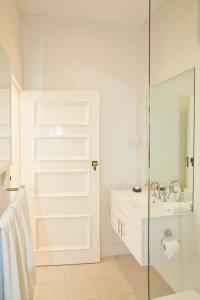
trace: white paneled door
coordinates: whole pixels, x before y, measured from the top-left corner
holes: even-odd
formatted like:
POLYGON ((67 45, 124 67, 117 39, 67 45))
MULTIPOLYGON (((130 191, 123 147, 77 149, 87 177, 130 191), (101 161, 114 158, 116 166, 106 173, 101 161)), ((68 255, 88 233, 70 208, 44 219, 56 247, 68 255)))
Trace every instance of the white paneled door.
POLYGON ((91 91, 86 92, 74 91, 23 91, 22 96, 22 147, 23 181, 27 188, 33 237, 35 248, 37 265, 49 265, 91 263, 100 261, 100 227, 99 196, 99 148, 100 96, 99 92, 91 91))

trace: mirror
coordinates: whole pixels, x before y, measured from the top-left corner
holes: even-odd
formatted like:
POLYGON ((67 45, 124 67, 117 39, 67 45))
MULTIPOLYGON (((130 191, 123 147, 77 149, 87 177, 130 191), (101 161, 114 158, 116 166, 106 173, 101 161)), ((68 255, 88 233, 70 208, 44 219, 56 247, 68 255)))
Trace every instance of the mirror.
POLYGON ((10 64, 8 59, 6 55, 2 49, 0 49, 0 171, 1 173, 5 171, 10 164, 11 160, 11 87, 10 89, 11 83, 11 75, 10 64))
POLYGON ((194 102, 195 96, 194 92, 195 88, 195 69, 191 69, 151 88, 151 92, 150 133, 151 137, 150 154, 150 172, 151 182, 157 182, 160 186, 160 197, 165 201, 192 201, 193 197, 194 150, 194 102))

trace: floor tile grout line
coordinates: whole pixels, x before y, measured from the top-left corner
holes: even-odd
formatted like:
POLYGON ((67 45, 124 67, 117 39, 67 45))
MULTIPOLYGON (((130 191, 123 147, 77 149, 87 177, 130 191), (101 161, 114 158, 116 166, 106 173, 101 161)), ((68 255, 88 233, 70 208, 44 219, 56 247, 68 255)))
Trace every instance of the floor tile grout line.
MULTIPOLYGON (((107 296, 102 294, 101 289, 100 289, 98 284, 97 281, 96 277, 93 270, 92 271, 92 266, 89 267, 91 267, 91 271, 93 275, 94 279, 96 283, 96 285, 100 294, 101 298, 102 299, 111 298, 120 296, 123 294, 107 295, 107 296)), ((131 292, 130 294, 128 293, 127 295, 131 295, 131 292)))
POLYGON ((69 297, 67 284, 65 272, 65 269, 64 272, 64 282, 65 296, 66 300, 69 300, 69 297))
MULTIPOLYGON (((100 295, 99 289, 95 280, 94 276, 90 267, 92 266, 89 264, 81 264, 82 267, 83 266, 88 267, 89 272, 91 276, 91 278, 83 278, 83 280, 88 279, 88 280, 92 280, 93 278, 95 285, 96 290, 97 288, 98 293, 98 297, 92 298, 82 299, 85 300, 102 300, 101 293, 100 295)), ((68 296, 67 300, 72 300, 70 299, 69 288, 70 273, 68 270, 68 274, 67 276, 67 271, 65 268, 65 282, 67 286, 68 284, 67 292, 67 296, 68 296)), ((76 266, 80 266, 80 265, 74 265, 76 266)))
POLYGON ((69 287, 69 275, 67 270, 67 266, 65 266, 64 269, 64 277, 65 281, 66 291, 67 300, 70 300, 69 287))
MULTIPOLYGON (((102 294, 101 290, 99 286, 95 275, 92 267, 94 266, 90 265, 90 269, 93 277, 98 291, 100 296, 100 299, 103 299, 104 297, 102 294)), ((102 262, 101 260, 99 264, 103 263, 102 262)))
MULTIPOLYGON (((86 300, 101 300, 116 299, 114 298, 124 299, 119 297, 126 297, 132 299, 131 297, 133 296, 137 299, 138 296, 129 281, 125 275, 124 270, 124 264, 121 266, 115 258, 114 256, 110 259, 109 257, 107 262, 103 259, 100 263, 94 264, 82 264, 83 268, 79 270, 80 265, 76 265, 75 269, 71 269, 66 265, 61 266, 58 270, 54 276, 51 274, 54 269, 54 266, 52 266, 52 270, 50 267, 50 277, 49 275, 50 282, 44 280, 46 272, 40 274, 41 282, 36 285, 39 286, 43 286, 54 285, 64 285, 63 289, 65 300, 74 300, 73 295, 70 294, 70 276, 76 282, 76 277, 80 275, 80 279, 87 279, 93 281, 92 285, 96 288, 96 293, 98 296, 94 298, 87 298, 81 297, 81 293, 79 299, 86 300), (115 267, 116 265, 116 270, 121 276, 122 280, 127 282, 131 289, 130 291, 123 287, 115 291, 117 293, 110 293, 110 291, 104 293, 104 284, 101 288, 101 282, 98 282, 100 275, 100 279, 106 277, 107 272, 108 272, 110 276, 115 276, 115 267), (58 278, 55 277, 58 271, 58 278), (114 262, 114 268, 111 266, 114 262), (56 281, 57 278, 61 280, 56 281), (111 270, 111 273, 107 271, 110 270, 111 270)), ((37 269, 42 269, 46 267, 44 267, 37 269)))

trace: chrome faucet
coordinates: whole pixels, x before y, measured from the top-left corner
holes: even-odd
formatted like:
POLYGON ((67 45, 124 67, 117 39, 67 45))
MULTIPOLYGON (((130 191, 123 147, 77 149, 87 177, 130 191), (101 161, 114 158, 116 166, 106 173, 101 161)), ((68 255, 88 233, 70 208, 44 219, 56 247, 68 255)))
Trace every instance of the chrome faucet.
POLYGON ((156 181, 155 181, 151 183, 151 188, 153 191, 152 196, 157 197, 160 199, 161 199, 160 186, 160 184, 156 181))

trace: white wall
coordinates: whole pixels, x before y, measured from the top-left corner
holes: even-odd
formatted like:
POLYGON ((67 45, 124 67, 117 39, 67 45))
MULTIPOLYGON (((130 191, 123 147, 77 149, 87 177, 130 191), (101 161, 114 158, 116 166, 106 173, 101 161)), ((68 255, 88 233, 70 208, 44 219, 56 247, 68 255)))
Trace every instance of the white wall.
POLYGON ((6 53, 12 65, 12 69, 15 76, 22 87, 23 84, 23 63, 22 46, 21 23, 21 18, 19 5, 17 0, 0 0, 0 47, 2 47, 6 53))
MULTIPOLYGON (((0 47, 3 49, 10 61, 12 66, 12 70, 17 80, 22 87, 23 84, 23 64, 22 47, 21 22, 21 18, 20 11, 18 3, 18 0, 0 0, 0 47)), ((7 191, 6 193, 6 188, 10 186, 9 170, 0 176, 0 215, 3 213, 9 202, 9 196, 7 191)))
POLYGON ((62 90, 73 89, 100 90, 102 99, 101 116, 101 215, 102 255, 110 255, 120 253, 125 250, 122 245, 112 231, 110 225, 110 205, 109 189, 114 189, 127 184, 132 185, 139 181, 143 180, 137 171, 142 167, 137 163, 139 131, 140 126, 139 119, 140 100, 144 100, 142 89, 145 83, 145 70, 146 66, 144 45, 145 35, 143 28, 121 25, 88 21, 82 21, 56 17, 25 15, 23 19, 24 37, 24 57, 25 89, 55 89, 62 90))
POLYGON ((196 87, 195 91, 196 95, 196 122, 195 126, 196 130, 195 137, 195 182, 194 205, 194 214, 193 223, 191 227, 182 226, 183 233, 189 238, 193 236, 193 246, 191 243, 187 245, 193 255, 191 259, 183 261, 178 259, 165 266, 170 271, 175 281, 179 281, 183 288, 195 288, 200 291, 199 287, 200 265, 200 205, 200 184, 199 186, 200 162, 199 156, 200 150, 200 63, 200 0, 165 0, 154 14, 152 18, 151 31, 151 84, 154 85, 167 79, 192 67, 196 67, 196 87))

